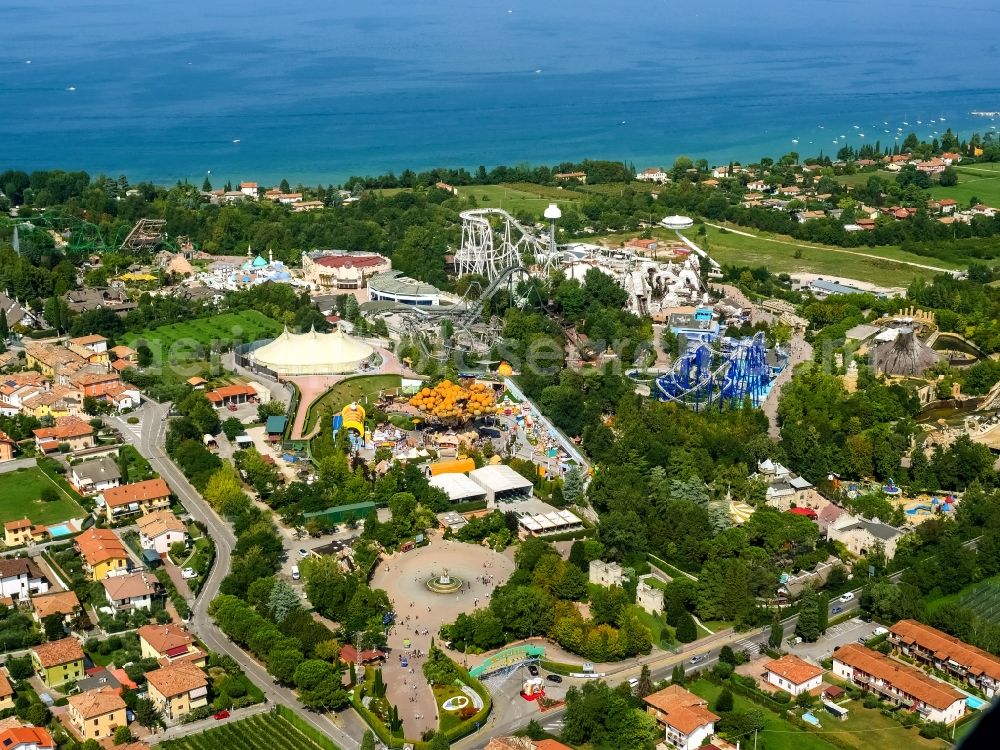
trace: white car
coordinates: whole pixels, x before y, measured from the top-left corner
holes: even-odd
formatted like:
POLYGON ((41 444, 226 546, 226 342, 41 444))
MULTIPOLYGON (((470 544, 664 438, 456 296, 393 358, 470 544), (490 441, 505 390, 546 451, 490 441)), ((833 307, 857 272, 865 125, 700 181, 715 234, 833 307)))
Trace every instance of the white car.
POLYGON ((197 577, 197 573, 191 567, 187 567, 181 570, 181 574, 183 579, 192 579, 197 577))
POLYGON ((839 602, 845 603, 851 601, 855 598, 855 594, 852 592, 848 592, 839 597, 839 602))

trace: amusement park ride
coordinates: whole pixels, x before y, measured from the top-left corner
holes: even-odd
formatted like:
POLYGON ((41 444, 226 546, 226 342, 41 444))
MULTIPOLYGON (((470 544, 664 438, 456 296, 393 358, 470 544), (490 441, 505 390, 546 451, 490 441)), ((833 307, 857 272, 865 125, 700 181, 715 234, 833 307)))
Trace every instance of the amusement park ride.
POLYGON ((22 251, 22 236, 37 229, 47 233, 55 239, 67 253, 71 255, 97 253, 115 250, 148 251, 163 247, 177 250, 176 245, 165 232, 166 220, 141 218, 129 231, 126 225, 119 227, 110 239, 106 238, 100 227, 80 217, 47 213, 34 216, 18 218, 0 217, 0 227, 13 227, 12 244, 16 252, 22 251))
MULTIPOLYGON (((484 303, 505 287, 517 305, 526 302, 517 296, 517 283, 533 275, 544 277, 567 262, 601 263, 612 271, 628 290, 643 276, 652 277, 650 262, 625 249, 610 249, 593 246, 585 256, 556 245, 556 222, 562 216, 557 204, 551 204, 543 215, 549 223, 549 236, 544 240, 501 208, 474 209, 462 212, 462 244, 454 256, 458 276, 479 275, 489 282, 485 288, 473 285, 459 304, 404 313, 412 330, 426 329, 428 317, 446 316, 455 323, 462 341, 455 349, 489 348, 500 339, 500 321, 480 322, 484 303)), ((686 350, 677 357, 669 371, 656 378, 652 392, 657 399, 679 403, 692 409, 759 406, 768 393, 773 374, 767 360, 767 348, 762 333, 752 338, 706 337, 702 339, 687 338, 686 350)), ((721 275, 719 264, 681 232, 694 226, 691 219, 683 216, 667 216, 660 225, 675 232, 680 242, 706 265, 710 277, 721 275)), ((693 274, 687 267, 674 273, 680 282, 704 292, 695 261, 693 274)), ((646 301, 639 293, 637 306, 643 308, 646 301)), ((451 354, 447 346, 441 356, 451 354)))
POLYGON ((712 342, 689 341, 686 350, 676 359, 671 370, 655 380, 654 395, 661 400, 683 404, 697 411, 711 406, 739 408, 748 400, 751 406, 758 407, 767 395, 772 377, 771 369, 767 362, 767 349, 762 332, 751 338, 736 339, 721 337, 712 342))

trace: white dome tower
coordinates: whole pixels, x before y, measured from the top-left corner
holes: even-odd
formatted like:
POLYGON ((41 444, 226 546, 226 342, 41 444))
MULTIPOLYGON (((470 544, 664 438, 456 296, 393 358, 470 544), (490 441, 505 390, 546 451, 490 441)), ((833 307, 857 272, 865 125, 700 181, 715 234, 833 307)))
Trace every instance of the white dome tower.
POLYGON ((550 262, 555 258, 557 250, 556 229, 557 220, 562 216, 561 211, 556 203, 550 203, 544 212, 544 218, 550 221, 550 262))

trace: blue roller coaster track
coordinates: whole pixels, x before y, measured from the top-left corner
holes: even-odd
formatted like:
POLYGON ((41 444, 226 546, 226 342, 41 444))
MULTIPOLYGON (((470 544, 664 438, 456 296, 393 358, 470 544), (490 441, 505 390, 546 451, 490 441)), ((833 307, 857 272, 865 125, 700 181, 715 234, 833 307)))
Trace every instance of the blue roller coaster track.
POLYGON ((680 403, 697 411, 706 408, 741 408, 748 399, 753 408, 759 407, 768 392, 772 377, 771 369, 767 362, 767 348, 762 333, 750 338, 736 339, 724 337, 714 342, 689 340, 687 350, 677 359, 671 371, 655 379, 654 396, 660 400, 680 403))

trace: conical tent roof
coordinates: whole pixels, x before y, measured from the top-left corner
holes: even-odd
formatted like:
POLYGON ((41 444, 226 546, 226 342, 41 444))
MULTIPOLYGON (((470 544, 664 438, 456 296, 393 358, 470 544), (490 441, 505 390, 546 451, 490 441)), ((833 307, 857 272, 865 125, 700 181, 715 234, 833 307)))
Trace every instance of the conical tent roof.
POLYGON ((899 329, 899 335, 893 340, 880 343, 875 350, 875 359, 876 369, 888 375, 911 376, 920 376, 940 360, 940 355, 917 338, 912 327, 904 327, 899 329))
POLYGON ((274 340, 254 351, 250 356, 257 364, 281 374, 336 374, 357 371, 362 363, 375 353, 373 347, 348 335, 339 329, 329 333, 319 333, 313 329, 304 334, 294 334, 286 330, 274 340))

